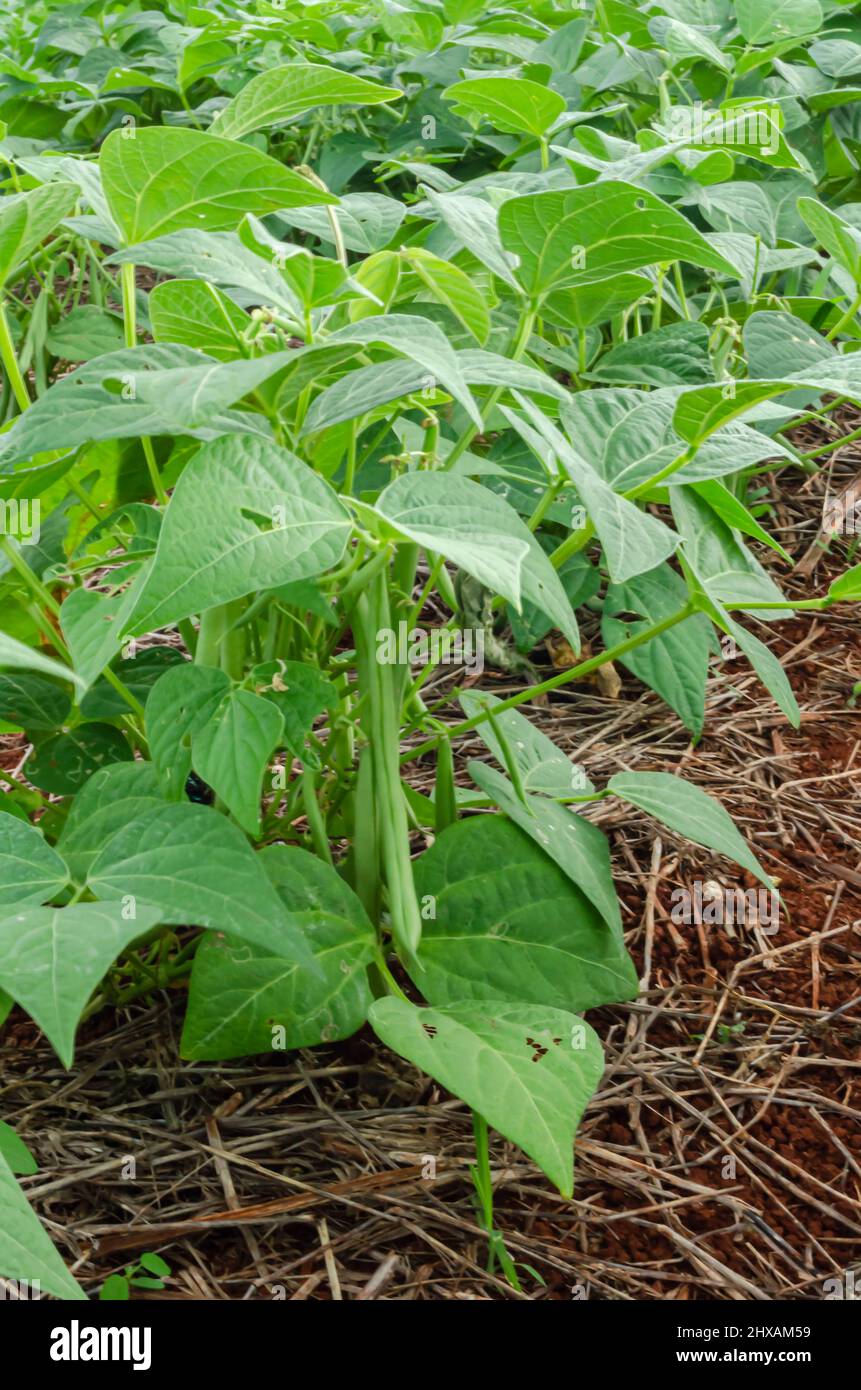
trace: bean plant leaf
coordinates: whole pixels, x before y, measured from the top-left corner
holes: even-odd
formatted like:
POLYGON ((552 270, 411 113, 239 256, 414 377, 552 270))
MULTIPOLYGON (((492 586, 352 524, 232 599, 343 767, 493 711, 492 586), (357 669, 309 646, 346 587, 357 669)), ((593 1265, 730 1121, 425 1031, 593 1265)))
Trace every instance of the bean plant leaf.
POLYGON ((544 1004, 576 1012, 637 995, 636 970, 619 937, 610 931, 588 899, 524 832, 500 816, 478 816, 448 827, 416 864, 416 889, 421 901, 433 903, 433 911, 424 924, 414 982, 431 1004, 446 1005, 472 999, 544 1004))
POLYGON ((86 884, 89 870, 96 856, 114 833, 143 812, 161 806, 164 802, 155 768, 152 763, 140 761, 115 763, 91 775, 74 799, 57 843, 57 849, 67 864, 71 876, 77 887, 86 884))
POLYGON ((191 745, 194 735, 206 726, 231 688, 230 678, 220 669, 186 662, 164 673, 152 689, 146 703, 146 726, 151 756, 156 769, 160 785, 168 799, 177 800, 181 797, 192 763, 191 745))
POLYGON ((556 91, 525 78, 479 77, 456 83, 448 88, 443 95, 466 111, 474 112, 487 119, 498 129, 542 137, 566 110, 565 98, 556 91))
POLYGON ((68 667, 19 641, 6 633, 0 632, 0 671, 15 670, 33 671, 72 683, 80 689, 84 689, 84 682, 68 667))
POLYGON ((292 926, 305 937, 320 971, 315 977, 302 970, 295 961, 220 933, 208 935, 196 953, 181 1047, 184 1058, 213 1060, 307 1047, 348 1037, 364 1024, 372 999, 367 970, 377 951, 373 929, 357 897, 331 867, 300 849, 274 845, 260 856, 292 926))
POLYGON ((106 201, 127 245, 189 227, 210 231, 233 230, 247 213, 262 214, 292 206, 336 202, 336 198, 254 148, 204 132, 177 127, 161 126, 136 128, 131 139, 126 131, 112 131, 101 147, 99 164, 106 201))
POLYGON ((122 904, 80 903, 64 907, 28 907, 0 919, 0 985, 29 1013, 51 1043, 66 1068, 72 1066, 75 1032, 82 1012, 92 992, 114 960, 132 940, 150 930, 159 920, 159 910, 139 903, 133 916, 122 904))
POLYGON ((473 761, 467 765, 470 775, 477 786, 559 866, 572 882, 591 902, 617 937, 621 940, 622 928, 620 909, 613 885, 608 843, 602 832, 583 817, 570 811, 558 803, 542 796, 527 795, 521 800, 508 779, 485 763, 473 761))
POLYGON ((214 134, 237 141, 253 131, 294 121, 311 110, 340 105, 375 105, 400 100, 404 94, 397 88, 385 87, 354 74, 318 64, 296 62, 285 66, 270 68, 251 79, 218 115, 212 127, 214 134))
POLYGON ((28 1147, 11 1126, 0 1120, 0 1158, 4 1159, 13 1173, 19 1176, 30 1176, 38 1172, 38 1164, 28 1147))
POLYGON ((519 610, 524 599, 549 616, 575 648, 579 650, 579 635, 575 618, 561 584, 545 554, 514 510, 504 501, 469 479, 436 473, 405 474, 388 487, 378 499, 376 510, 402 534, 457 564, 482 583, 510 601, 519 610))
POLYGON ((72 210, 78 196, 78 188, 69 182, 52 182, 26 192, 4 196, 0 205, 0 286, 4 285, 14 270, 22 266, 49 233, 55 229, 65 215, 72 210))
POLYGON ((0 718, 28 730, 40 731, 51 730, 64 723, 71 710, 71 699, 62 686, 44 676, 33 674, 10 675, 0 675, 0 718))
POLYGON ((313 970, 314 966, 306 943, 286 920, 281 904, 260 863, 240 830, 212 808, 185 803, 147 809, 130 821, 109 839, 91 866, 88 880, 91 891, 101 900, 112 901, 130 899, 157 907, 161 921, 175 925, 191 924, 226 931, 244 941, 278 952, 313 970))
POLYGON ((338 693, 335 685, 314 666, 307 663, 280 659, 267 663, 263 663, 251 671, 251 678, 255 691, 276 707, 283 720, 283 741, 294 756, 313 768, 319 765, 319 759, 306 740, 316 718, 325 711, 337 705, 338 693))
POLYGON ((682 214, 646 190, 619 181, 608 184, 591 184, 572 190, 551 191, 507 199, 499 213, 499 231, 504 248, 519 257, 518 278, 531 297, 596 281, 654 264, 681 260, 729 275, 736 274, 731 264, 720 255, 682 214))
POLYGON ((463 376, 456 356, 441 329, 427 319, 415 315, 402 314, 375 316, 350 325, 337 331, 330 340, 336 343, 382 344, 419 363, 424 367, 428 384, 441 386, 462 405, 480 430, 482 420, 463 376))
POLYGON ((46 841, 43 834, 35 827, 5 812, 0 811, 0 909, 4 910, 33 903, 42 903, 54 897, 68 882, 68 869, 62 858, 46 841))
POLYGON ((494 716, 476 727, 478 735, 502 765, 506 767, 505 753, 499 738, 500 732, 516 764, 524 790, 562 799, 587 795, 595 790, 582 767, 572 762, 560 748, 516 708, 497 712, 502 700, 490 692, 464 691, 458 697, 467 719, 489 709, 494 716))
POLYGON ((599 1082, 604 1067, 600 1043, 591 1028, 573 1014, 544 1005, 471 1000, 441 1008, 419 1008, 407 1001, 391 997, 377 1000, 370 1010, 371 1026, 384 1043, 416 1065, 481 1114, 490 1125, 524 1150, 566 1197, 573 1190, 573 1138, 584 1111, 599 1082))
POLYGON ((304 463, 283 448, 251 438, 229 436, 204 446, 185 468, 166 511, 153 568, 132 619, 132 631, 145 632, 240 597, 253 590, 301 580, 323 572, 339 560, 346 546, 350 518, 330 487, 304 463))
POLYGON ((196 729, 192 737, 192 763, 195 770, 223 801, 240 826, 251 836, 260 834, 260 810, 264 773, 283 732, 283 719, 275 704, 247 690, 235 690, 227 694, 205 723, 196 729))
POLYGON ((0 1152, 0 1263, 4 1276, 67 1301, 86 1301, 87 1295, 64 1265, 51 1240, 27 1201, 6 1160, 0 1152))
MULTIPOLYGON (((702 615, 694 615, 619 658, 621 663, 666 701, 690 731, 698 737, 702 733, 705 717, 705 692, 711 646, 709 625, 702 615)), ((607 589, 602 612, 602 637, 607 648, 630 639, 654 624, 672 616, 684 605, 687 595, 686 585, 667 565, 619 585, 613 583, 607 589)))
POLYGON ((743 37, 749 44, 762 44, 812 33, 818 30, 824 20, 820 0, 736 0, 735 15, 743 37))
POLYGON ((656 772, 621 772, 610 779, 608 789, 654 817, 689 840, 727 856, 756 876, 769 890, 775 886, 737 829, 732 819, 721 803, 697 786, 668 773, 656 772))
POLYGON ((41 741, 34 745, 25 765, 27 779, 43 791, 62 796, 76 794, 90 776, 111 764, 132 761, 133 752, 122 732, 112 724, 96 722, 82 724, 41 741))

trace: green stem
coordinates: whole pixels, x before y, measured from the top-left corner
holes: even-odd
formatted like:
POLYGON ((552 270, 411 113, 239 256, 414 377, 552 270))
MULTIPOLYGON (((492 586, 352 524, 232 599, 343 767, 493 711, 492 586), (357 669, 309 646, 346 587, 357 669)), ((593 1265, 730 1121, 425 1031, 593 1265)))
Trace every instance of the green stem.
POLYGON ((125 339, 125 345, 130 348, 135 347, 137 342, 136 331, 136 297, 135 266, 131 263, 123 263, 121 267, 121 284, 125 339))
POLYGON ((169 499, 160 474, 150 437, 142 436, 141 440, 149 474, 157 500, 163 505, 166 505, 169 499))
POLYGON ((848 434, 836 440, 799 455, 800 459, 806 462, 831 452, 861 438, 861 426, 848 434))
MULTIPOLYGON (((621 657, 688 618, 696 610, 693 601, 689 601, 677 613, 648 627, 636 635, 621 642, 599 654, 537 685, 528 687, 493 707, 493 714, 498 715, 564 685, 581 679, 595 670, 621 657)), ((492 712, 488 709, 447 729, 444 734, 437 735, 405 753, 401 758, 402 764, 415 760, 436 748, 443 738, 453 738, 470 731, 487 720, 492 712)))
POLYGON ((313 846, 317 855, 332 866, 333 861, 326 827, 316 792, 316 780, 314 772, 310 767, 304 767, 302 775, 302 791, 303 805, 313 846))
POLYGON ((22 412, 26 410, 31 403, 27 388, 20 370, 12 339, 7 317, 5 302, 0 299, 0 359, 8 377, 17 402, 22 412))
POLYGON ((855 317, 861 307, 861 290, 860 290, 849 307, 829 332, 825 335, 827 340, 830 341, 840 333, 855 317))

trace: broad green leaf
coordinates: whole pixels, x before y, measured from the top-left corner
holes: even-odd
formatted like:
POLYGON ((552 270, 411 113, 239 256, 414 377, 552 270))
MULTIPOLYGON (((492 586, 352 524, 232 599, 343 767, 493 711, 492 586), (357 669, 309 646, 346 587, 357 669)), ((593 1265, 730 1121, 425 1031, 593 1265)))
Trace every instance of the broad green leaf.
POLYGON ((566 1197, 573 1191, 573 1138, 585 1108, 597 1088, 604 1067, 600 1043, 590 1027, 571 1013, 538 1004, 504 1004, 496 1000, 460 1003, 443 1008, 418 1008, 407 1001, 391 997, 377 1000, 370 1010, 370 1023, 382 1041, 464 1101, 493 1127, 525 1151, 566 1197))
POLYGON ((717 430, 735 420, 743 413, 791 388, 791 381, 777 383, 773 381, 733 381, 720 385, 698 387, 681 393, 673 419, 673 426, 682 438, 698 446, 717 430))
POLYGON ((498 129, 509 132, 520 132, 538 137, 544 135, 567 108, 564 97, 552 89, 525 78, 501 77, 480 77, 456 83, 443 93, 446 98, 457 103, 458 108, 484 116, 498 129))
POLYGON ((856 565, 832 581, 829 590, 829 597, 835 601, 846 601, 861 600, 861 565, 856 565))
POLYGON ((338 700, 337 688, 316 667, 302 662, 278 659, 272 662, 259 665, 252 670, 250 678, 258 695, 262 695, 279 710, 283 720, 283 741, 292 754, 309 766, 315 767, 320 764, 316 752, 305 742, 316 718, 325 710, 335 707, 338 700))
POLYGON ((54 659, 44 656, 41 652, 31 648, 5 633, 0 632, 0 670, 21 670, 38 672, 55 678, 73 683, 79 690, 85 689, 84 684, 72 670, 54 659))
POLYGON ((513 390, 527 391, 540 396, 545 396, 565 404, 571 401, 572 393, 552 377, 521 361, 514 361, 499 354, 479 349, 463 349, 458 354, 458 360, 465 379, 471 385, 488 385, 513 390))
POLYGON ((60 624, 82 687, 88 689, 109 664, 127 639, 132 614, 149 571, 145 567, 138 570, 131 583, 117 594, 104 594, 97 590, 80 587, 69 593, 61 608, 60 624))
POLYGON ((522 802, 508 779, 485 763, 471 761, 467 767, 475 784, 555 862, 596 908, 618 939, 622 936, 621 915, 613 883, 608 843, 602 832, 582 816, 574 813, 558 803, 541 796, 526 795, 522 802))
POLYGON ((432 208, 457 240, 484 265, 513 289, 519 288, 514 269, 517 263, 516 258, 502 246, 497 221, 497 213, 490 203, 470 194, 439 193, 426 189, 428 200, 432 208))
POLYGON ((482 419, 461 372, 457 356, 441 329, 429 320, 415 315, 399 314, 375 316, 344 327, 332 335, 330 342, 385 346, 422 365, 426 373, 426 384, 430 387, 440 386, 462 405, 479 429, 483 428, 482 419))
POLYGON ((49 1237, 28 1203, 5 1158, 0 1153, 0 1275, 21 1282, 66 1301, 87 1301, 87 1295, 66 1268, 49 1237))
MULTIPOLYGON (((294 317, 302 312, 294 287, 287 284, 274 256, 270 260, 245 244, 235 232, 210 232, 193 228, 187 228, 154 239, 138 243, 113 255, 108 263, 112 265, 128 263, 144 265, 185 282, 216 285, 231 292, 239 302, 277 307, 294 317)), ((153 290, 150 302, 158 307, 166 291, 176 297, 181 291, 172 289, 172 281, 153 290)), ((232 304, 227 312, 244 318, 242 311, 232 304)), ((299 250, 280 243, 285 253, 299 250)), ((211 310, 206 309, 205 316, 208 325, 211 310)))
POLYGON ((46 841, 41 831, 16 816, 0 811, 0 909, 6 911, 10 908, 35 903, 42 903, 56 895, 67 884, 69 875, 66 864, 60 856, 46 841))
POLYGON ((183 1058, 213 1060, 307 1047, 349 1037, 365 1023, 372 998, 366 969, 378 951, 373 929, 357 897, 331 867, 303 850, 278 845, 264 851, 260 857, 280 897, 290 924, 305 936, 319 968, 318 976, 309 975, 292 961, 221 934, 207 936, 195 956, 181 1047, 183 1058))
POLYGON ((690 462, 685 463, 685 442, 672 425, 679 394, 675 389, 647 391, 617 388, 599 391, 582 391, 571 397, 560 415, 569 439, 576 441, 578 454, 592 463, 614 490, 625 493, 641 486, 671 463, 681 465, 672 477, 674 483, 699 481, 732 473, 770 458, 791 458, 789 451, 777 441, 738 421, 726 426, 697 448, 690 462))
POLYGON ((832 77, 841 79, 861 73, 861 44, 839 39, 827 39, 810 44, 808 54, 813 60, 820 71, 832 77))
POLYGON ((486 302, 481 292, 465 272, 455 265, 434 255, 421 247, 407 247, 402 253, 424 287, 453 313, 482 347, 486 343, 490 330, 490 317, 486 302))
POLYGON ((688 584, 689 593, 697 608, 708 615, 718 628, 732 638, 738 647, 747 657, 757 675, 794 727, 799 728, 801 720, 800 711, 788 679, 779 660, 770 649, 729 614, 718 597, 711 592, 711 582, 698 572, 685 553, 680 551, 680 562, 688 584))
POLYGON ((623 772, 615 775, 608 784, 608 789, 695 843, 723 854, 749 871, 769 888, 774 888, 771 880, 740 834, 733 821, 721 803, 698 787, 668 773, 658 772, 623 772))
POLYGON ((253 837, 260 835, 260 809, 264 775, 270 758, 282 736, 283 720, 276 706, 265 698, 242 689, 232 691, 225 697, 203 726, 197 728, 192 737, 192 763, 195 770, 223 801, 240 826, 253 837))
POLYGON ((20 416, 0 444, 0 474, 39 453, 103 440, 186 433, 207 439, 231 431, 267 433, 269 429, 260 416, 248 411, 231 411, 227 408, 291 362, 290 351, 246 361, 220 362, 183 345, 162 343, 129 349, 93 359, 57 381, 20 416))
POLYGON ((80 903, 63 908, 31 907, 0 919, 0 983, 28 1013, 42 1030, 67 1068, 72 1065, 76 1027, 89 997, 114 961, 131 941, 158 925, 159 911, 139 903, 131 912, 127 904, 80 903))
POLYGON ((670 57, 672 67, 676 67, 678 59, 701 58, 727 73, 732 72, 732 61, 701 29, 675 18, 660 16, 649 21, 649 32, 660 48, 666 50, 670 57))
MULTIPOLYGON (((745 547, 733 531, 692 487, 673 487, 669 490, 673 514, 683 539, 685 553, 698 573, 708 580, 710 593, 722 602, 736 608, 743 608, 746 601, 753 603, 782 603, 783 594, 760 563, 745 547)), ((770 609, 759 615, 768 618, 770 609)))
POLYGON ((643 298, 652 291, 652 283, 646 276, 634 274, 622 274, 588 284, 582 284, 572 288, 550 293, 545 297, 543 309, 546 317, 567 327, 582 329, 609 321, 616 313, 643 298))
MULTIPOLYGON (((524 790, 562 799, 587 795, 595 789, 581 766, 572 762, 560 748, 516 708, 493 714, 493 718, 477 726, 476 732, 503 768, 508 767, 498 734, 500 730, 519 772, 524 790)), ((458 699, 468 719, 487 709, 494 711, 502 702, 501 698, 484 691, 463 691, 458 699)))
POLYGON ((714 376, 709 350, 709 332, 703 323, 682 321, 647 333, 611 348, 585 375, 586 380, 642 386, 647 385, 660 387, 712 381, 714 376))
POLYGON ((729 527, 751 537, 768 546, 781 556, 787 563, 792 564, 792 558, 785 550, 759 523, 747 507, 721 482, 716 479, 693 483, 693 489, 721 519, 729 527))
POLYGON ((393 401, 427 390, 429 378, 427 368, 419 362, 406 359, 388 359, 346 372, 320 393, 313 402, 305 418, 302 428, 302 435, 311 435, 348 420, 358 419, 393 401))
MULTIPOLYGON (((701 614, 692 616, 620 658, 621 663, 653 690, 674 710, 687 728, 698 737, 702 732, 705 714, 705 691, 710 650, 710 627, 701 614)), ((685 584, 669 566, 665 565, 620 585, 612 584, 608 587, 603 606, 601 631, 605 646, 610 647, 634 637, 652 625, 671 616, 684 606, 687 596, 685 584), (636 620, 622 619, 619 614, 637 614, 636 620)))
POLYGON ((615 582, 622 582, 636 575, 653 569, 677 549, 680 538, 655 517, 642 511, 632 502, 608 486, 603 479, 579 454, 550 420, 524 397, 517 395, 518 404, 529 419, 529 424, 503 406, 501 410, 539 459, 545 460, 550 453, 572 480, 601 541, 610 575, 615 582))
POLYGON ((399 89, 380 85, 353 74, 318 64, 295 62, 287 65, 268 69, 251 79, 217 116, 212 127, 214 133, 223 137, 238 140, 253 131, 294 121, 312 109, 340 105, 374 105, 396 101, 404 95, 399 89))
POLYGON ((231 687, 230 679, 222 670, 186 662, 165 673, 151 690, 146 705, 146 729, 150 752, 164 795, 172 800, 180 800, 192 765, 191 748, 193 736, 207 724, 221 704, 231 687))
POLYGON ((798 201, 798 210, 807 225, 813 233, 817 243, 825 248, 829 255, 857 281, 861 275, 861 232, 815 198, 802 197, 798 201))
POLYGON ((64 689, 52 680, 33 674, 0 676, 0 718, 25 729, 37 731, 52 730, 64 723, 71 710, 71 699, 64 689))
MULTIPOLYGON (((390 243, 404 220, 406 208, 399 201, 375 192, 345 194, 339 201, 336 215, 346 249, 366 255, 379 252, 390 243)), ((279 222, 306 232, 333 246, 333 230, 328 210, 317 207, 300 207, 279 214, 279 222)), ((333 262, 317 259, 315 265, 329 276, 333 274, 333 262)), ((296 262, 288 260, 283 268, 289 277, 296 262)))
POLYGON ((336 564, 345 550, 350 526, 349 516, 330 487, 305 464, 283 448, 249 437, 227 436, 201 448, 184 470, 167 507, 152 571, 140 597, 132 621, 133 631, 146 632, 261 589, 312 577, 336 564))
POLYGON ((213 285, 199 280, 177 280, 165 281, 154 288, 149 297, 149 312, 155 341, 179 343, 203 352, 220 361, 230 361, 244 352, 241 336, 251 325, 249 317, 213 285))
POLYGON ((73 882, 80 887, 86 883, 91 864, 110 837, 118 830, 145 811, 164 805, 155 769, 151 763, 135 761, 113 764, 93 774, 75 797, 57 843, 57 848, 68 866, 73 882))
POLYGON ((682 214, 646 190, 618 181, 607 184, 592 184, 571 190, 551 191, 507 199, 499 213, 499 232, 504 248, 519 257, 518 278, 531 297, 607 278, 654 264, 681 260, 734 276, 734 269, 706 240, 682 214))
POLYGON ((72 209, 78 197, 78 188, 73 184, 65 182, 52 182, 24 193, 7 195, 0 200, 0 286, 4 285, 14 271, 21 266, 72 209))
POLYGON ((734 7, 735 17, 744 38, 749 44, 762 44, 786 38, 815 33, 821 26, 824 18, 819 0, 736 0, 734 7))
POLYGON ((520 610, 522 601, 528 601, 551 618, 575 648, 579 650, 579 635, 574 615, 560 582, 547 557, 513 508, 480 485, 458 475, 423 472, 402 475, 381 494, 375 510, 399 532, 432 552, 440 553, 520 610))
POLYGON ((12 1127, 0 1119, 0 1158, 4 1159, 13 1173, 22 1176, 30 1176, 38 1172, 38 1164, 26 1144, 20 1138, 12 1127))
POLYGON ((576 1012, 637 996, 636 969, 618 936, 610 932, 592 904, 523 832, 501 816, 473 817, 448 827, 416 864, 416 890, 421 903, 433 903, 433 913, 427 913, 417 960, 423 969, 415 974, 416 985, 431 1004, 444 1005, 474 999, 543 1004, 576 1012))
MULTIPOLYGON (((127 651, 125 657, 117 667, 116 672, 126 690, 141 703, 145 703, 152 688, 165 672, 175 665, 186 664, 184 654, 173 646, 154 646, 135 651, 127 651)), ((104 720, 120 718, 129 714, 129 704, 118 691, 106 678, 102 678, 87 693, 80 703, 81 714, 87 720, 104 720)))
POLYGON ((62 359, 76 363, 120 349, 124 346, 123 322, 121 318, 94 305, 82 305, 73 309, 46 333, 45 343, 49 352, 62 359))
POLYGON ((750 377, 764 379, 779 379, 785 375, 794 373, 810 364, 821 364, 824 357, 837 352, 823 336, 793 314, 773 310, 754 312, 745 321, 743 335, 750 377))
POLYGON ((126 131, 112 131, 101 147, 99 162, 105 196, 112 215, 128 245, 189 227, 210 231, 233 231, 247 213, 261 215, 291 206, 338 202, 335 198, 257 149, 201 131, 167 126, 152 126, 126 131))
POLYGON ((185 802, 151 808, 132 819, 106 843, 90 868, 89 887, 96 897, 110 901, 129 898, 158 907, 159 920, 174 925, 195 925, 219 930, 297 961, 302 966, 314 968, 307 945, 290 925, 261 864, 240 830, 214 809, 185 802))
POLYGON ((110 764, 131 761, 133 757, 132 749, 121 731, 112 724, 102 723, 85 723, 51 737, 34 745, 25 765, 27 779, 41 790, 57 795, 75 795, 92 775, 110 764))

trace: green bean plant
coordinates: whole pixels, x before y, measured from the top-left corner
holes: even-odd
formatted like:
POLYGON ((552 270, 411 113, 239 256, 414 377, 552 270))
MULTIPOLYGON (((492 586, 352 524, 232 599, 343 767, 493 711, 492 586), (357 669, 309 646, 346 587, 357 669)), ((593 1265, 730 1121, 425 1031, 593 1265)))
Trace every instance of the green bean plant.
MULTIPOLYGON (((729 639, 795 726, 799 707, 767 638, 773 623, 861 598, 861 571, 835 524, 826 582, 804 599, 787 598, 777 581, 791 563, 774 530, 766 473, 806 485, 838 442, 801 452, 789 428, 861 400, 860 18, 840 3, 701 0, 488 6, 469 0, 201 6, 161 2, 2 7, 0 259, 0 600, 0 721, 24 740, 0 794, 0 1023, 20 1005, 70 1068, 81 1022, 167 990, 187 995, 180 1054, 190 1064, 336 1043, 365 1026, 474 1112, 476 1217, 506 1278, 522 1279, 494 1222, 488 1128, 521 1147, 565 1197, 572 1193, 574 1131, 602 1076, 602 1046, 583 1013, 637 996, 606 839, 590 811, 612 798, 775 886, 724 807, 681 776, 623 766, 601 787, 532 721, 524 707, 615 662, 653 690, 696 741, 703 734, 708 668, 729 639), (441 682, 454 653, 507 678, 504 697, 477 681, 441 682), (542 679, 540 645, 553 632, 566 639, 572 662, 542 679), (486 753, 461 770, 455 756, 463 734, 477 735, 486 753), (583 616, 601 632, 581 651, 583 616)), ((0 1273, 67 1299, 85 1296, 33 1214, 0 1145, 0 1273)))

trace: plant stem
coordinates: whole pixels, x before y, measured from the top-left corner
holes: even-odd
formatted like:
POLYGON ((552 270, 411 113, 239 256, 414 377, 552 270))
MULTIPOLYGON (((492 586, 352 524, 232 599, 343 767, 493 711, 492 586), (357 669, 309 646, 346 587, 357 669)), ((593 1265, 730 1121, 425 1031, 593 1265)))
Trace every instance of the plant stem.
POLYGON ((861 291, 860 289, 854 300, 846 311, 832 328, 826 335, 826 340, 830 341, 840 333, 855 317, 861 307, 861 291))
POLYGON ((166 505, 169 499, 160 474, 150 437, 142 436, 141 440, 149 474, 157 499, 162 505, 166 505))
POLYGON ((136 295, 135 266, 131 262, 121 264, 121 283, 125 341, 125 346, 131 348, 136 346, 136 295))
MULTIPOLYGON (((677 613, 648 627, 636 635, 621 642, 599 654, 537 685, 529 687, 494 706, 492 713, 497 715, 530 701, 563 685, 580 679, 602 666, 617 659, 685 620, 695 612, 693 601, 689 601, 677 613)), ((468 732, 486 721, 492 712, 488 709, 447 729, 444 733, 426 741, 402 755, 401 764, 412 761, 437 747, 444 737, 452 738, 468 732)))
POLYGON ((17 402, 22 412, 26 410, 31 403, 27 388, 20 370, 12 339, 7 317, 5 302, 0 299, 0 358, 7 375, 17 402))

